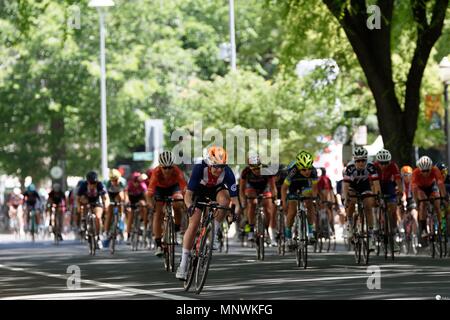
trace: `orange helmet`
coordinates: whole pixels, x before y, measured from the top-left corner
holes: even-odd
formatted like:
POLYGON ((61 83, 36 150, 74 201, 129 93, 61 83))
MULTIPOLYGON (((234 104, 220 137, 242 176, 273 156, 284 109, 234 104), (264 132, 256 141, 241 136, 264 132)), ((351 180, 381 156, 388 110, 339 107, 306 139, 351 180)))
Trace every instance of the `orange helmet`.
POLYGON ((412 174, 413 170, 412 167, 408 166, 403 166, 401 169, 401 175, 408 175, 412 174))
POLYGON ((205 159, 206 164, 210 166, 215 165, 225 165, 227 162, 227 154, 224 148, 219 146, 211 146, 207 151, 207 153, 205 159))

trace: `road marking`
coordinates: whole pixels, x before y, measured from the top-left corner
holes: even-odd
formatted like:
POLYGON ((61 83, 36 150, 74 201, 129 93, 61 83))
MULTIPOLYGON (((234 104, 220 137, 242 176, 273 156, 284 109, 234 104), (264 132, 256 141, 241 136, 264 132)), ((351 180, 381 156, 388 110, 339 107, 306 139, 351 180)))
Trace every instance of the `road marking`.
POLYGON ((117 297, 134 296, 135 294, 115 290, 113 291, 109 291, 87 292, 66 292, 47 294, 43 294, 29 295, 8 297, 4 298, 0 298, 0 300, 56 300, 87 299, 98 298, 108 296, 114 296, 117 300, 117 297))
MULTIPOLYGON (((160 290, 149 290, 132 288, 117 284, 113 284, 91 280, 85 279, 81 279, 81 283, 99 287, 117 290, 120 292, 154 296, 160 298, 164 298, 172 300, 196 300, 198 299, 173 294, 169 294, 164 292, 160 290)), ((0 268, 6 269, 12 271, 21 272, 36 275, 67 280, 69 275, 70 274, 66 274, 62 275, 39 271, 29 270, 24 268, 11 266, 0 264, 0 268)))

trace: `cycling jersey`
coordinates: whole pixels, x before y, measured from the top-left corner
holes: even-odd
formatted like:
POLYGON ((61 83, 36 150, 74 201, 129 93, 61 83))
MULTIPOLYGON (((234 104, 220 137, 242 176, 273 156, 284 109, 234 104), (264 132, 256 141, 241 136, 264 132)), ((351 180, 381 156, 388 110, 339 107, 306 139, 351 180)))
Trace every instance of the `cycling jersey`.
POLYGON ((106 181, 105 186, 106 189, 109 194, 117 194, 125 190, 127 185, 125 178, 121 177, 120 177, 117 185, 114 185, 111 181, 111 180, 106 181))
POLYGON ((281 198, 281 188, 287 176, 288 172, 288 170, 287 169, 283 169, 278 171, 277 176, 278 179, 275 179, 275 182, 277 190, 277 194, 279 199, 281 198))
POLYGON ((35 191, 29 192, 31 191, 26 191, 24 194, 24 198, 27 205, 31 206, 35 206, 36 204, 37 203, 41 201, 40 195, 35 191))
POLYGON ((311 193, 313 186, 318 183, 318 176, 316 168, 313 167, 311 174, 309 177, 304 176, 295 164, 294 161, 289 164, 288 169, 288 173, 284 181, 285 185, 289 186, 289 193, 288 198, 291 199, 297 192, 301 192, 304 195, 311 193))
POLYGON ((365 167, 362 169, 357 169, 356 165, 355 165, 354 161, 350 161, 345 169, 344 174, 344 182, 350 183, 350 189, 357 192, 362 193, 371 191, 371 187, 370 182, 378 180, 379 176, 378 172, 376 168, 372 162, 367 162, 365 167))
POLYGON ((186 183, 183 172, 178 167, 174 165, 171 171, 169 176, 164 176, 162 167, 158 166, 157 168, 153 170, 152 174, 152 178, 150 180, 148 191, 148 195, 153 196, 159 188, 160 192, 166 193, 160 189, 170 189, 172 190, 174 186, 178 185, 179 187, 178 191, 181 189, 183 192, 186 188, 186 183))
POLYGON ((433 184, 438 184, 443 185, 444 183, 444 178, 443 178, 441 173, 437 167, 433 166, 431 170, 428 175, 429 176, 424 176, 419 168, 414 169, 413 173, 412 174, 412 188, 413 192, 418 189, 425 189, 433 187, 433 184))
POLYGON ((194 192, 194 193, 199 191, 204 188, 217 190, 218 187, 224 187, 228 189, 231 197, 236 197, 238 196, 235 176, 230 167, 226 166, 224 168, 220 175, 216 177, 217 176, 212 175, 211 170, 203 160, 202 163, 194 165, 187 189, 194 192))
POLYGON ((60 203, 63 207, 65 204, 65 196, 63 192, 55 192, 53 189, 49 194, 48 203, 51 203, 59 205, 60 203))
POLYGON ((332 190, 332 186, 330 178, 327 176, 322 175, 319 179, 317 184, 318 186, 318 190, 323 190, 330 191, 332 190))
POLYGON ((383 168, 380 164, 379 162, 375 162, 374 164, 378 170, 380 183, 395 182, 395 181, 400 179, 400 172, 399 168, 395 162, 391 161, 389 165, 388 165, 383 168))
POLYGON ((88 182, 86 181, 82 181, 78 189, 77 194, 78 197, 84 196, 88 198, 89 203, 99 203, 100 201, 100 197, 104 196, 106 194, 106 190, 104 184, 101 182, 97 182, 96 187, 93 189, 89 189, 88 186, 88 182))
POLYGON ((131 179, 130 181, 128 181, 127 191, 129 196, 138 196, 142 195, 147 192, 147 186, 144 181, 140 182, 136 185, 135 184, 131 179))
POLYGON ((270 187, 274 180, 274 177, 271 175, 264 175, 260 174, 258 175, 253 172, 250 167, 246 167, 241 174, 241 179, 245 180, 245 188, 244 193, 249 194, 255 192, 258 194, 264 194, 265 197, 271 197, 272 195, 270 187))

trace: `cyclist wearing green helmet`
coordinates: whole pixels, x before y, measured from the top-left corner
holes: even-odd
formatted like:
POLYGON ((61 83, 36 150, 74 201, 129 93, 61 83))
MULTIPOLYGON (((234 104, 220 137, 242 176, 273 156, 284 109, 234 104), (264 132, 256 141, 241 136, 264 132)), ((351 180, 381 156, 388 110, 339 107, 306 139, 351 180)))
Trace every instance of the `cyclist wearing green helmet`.
MULTIPOLYGON (((318 195, 318 189, 317 185, 318 181, 318 177, 317 170, 313 166, 314 159, 311 153, 302 150, 296 157, 296 159, 289 164, 287 177, 285 179, 281 191, 281 198, 284 212, 287 212, 287 217, 285 233, 286 239, 288 239, 288 246, 292 237, 292 232, 291 230, 297 210, 297 201, 295 197, 298 195, 317 197, 318 195)), ((307 209, 309 229, 308 227, 309 238, 313 241, 313 228, 315 213, 315 209, 312 200, 305 200, 304 202, 307 209)))

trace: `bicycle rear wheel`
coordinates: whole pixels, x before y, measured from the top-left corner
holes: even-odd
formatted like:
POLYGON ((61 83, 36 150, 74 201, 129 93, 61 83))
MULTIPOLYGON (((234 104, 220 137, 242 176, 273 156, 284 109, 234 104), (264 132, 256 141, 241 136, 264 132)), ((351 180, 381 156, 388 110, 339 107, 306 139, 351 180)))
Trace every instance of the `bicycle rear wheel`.
POLYGON ((199 256, 196 268, 195 280, 196 284, 196 293, 200 294, 206 281, 207 276, 212 256, 212 247, 214 236, 212 227, 211 222, 206 228, 205 233, 204 233, 200 242, 199 252, 199 256))

